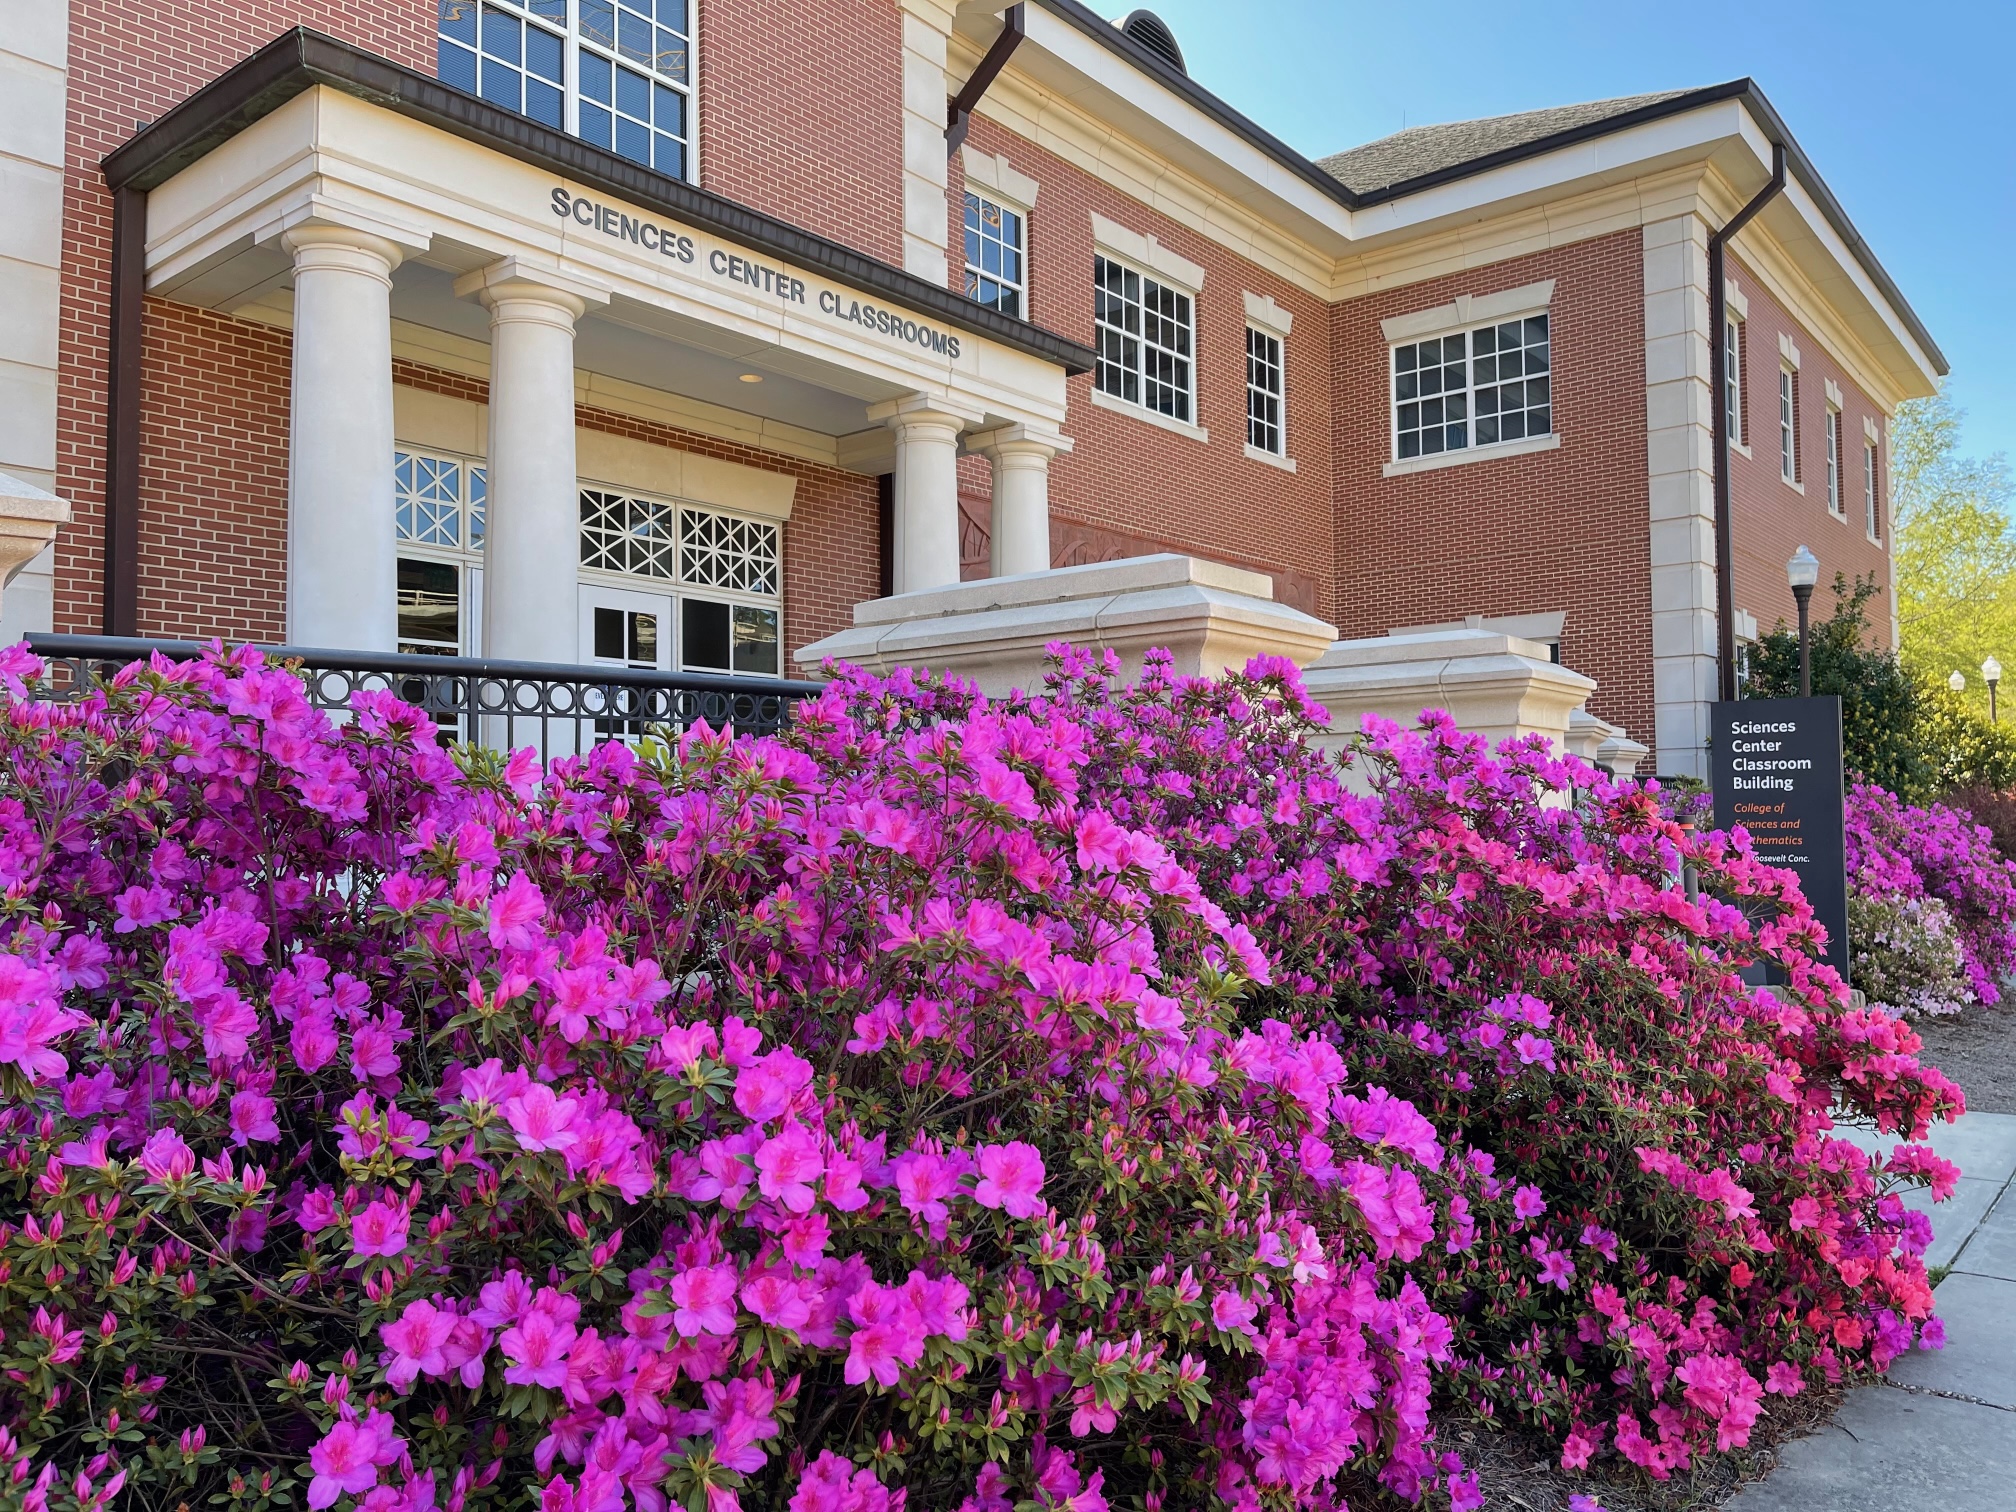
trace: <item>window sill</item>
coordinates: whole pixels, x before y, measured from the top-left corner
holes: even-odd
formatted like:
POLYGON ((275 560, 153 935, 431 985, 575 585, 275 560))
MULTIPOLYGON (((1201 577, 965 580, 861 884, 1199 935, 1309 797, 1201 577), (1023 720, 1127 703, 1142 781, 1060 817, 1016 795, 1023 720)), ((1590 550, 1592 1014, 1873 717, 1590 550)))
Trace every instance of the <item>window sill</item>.
POLYGON ((1753 452, 1750 446, 1739 441, 1731 440, 1729 444, 1731 451, 1747 460, 1753 459, 1753 452))
POLYGON ((1884 545, 1882 538, 1865 532, 1865 539, 1867 543, 1879 549, 1883 549, 1884 545))
POLYGON ((1295 460, 1254 446, 1249 443, 1244 447, 1244 455, 1249 459, 1291 473, 1297 472, 1297 464, 1295 460))
POLYGON ((1436 470, 1447 467, 1543 452, 1559 448, 1560 433, 1551 433, 1546 436, 1465 449, 1458 451, 1393 461, 1383 464, 1382 476, 1389 478, 1436 470))
POLYGON ((1829 517, 1836 522, 1845 525, 1848 523, 1847 515, 1842 511, 1831 509, 1828 512, 1829 517))
POLYGON ((1803 497, 1807 491, 1803 481, 1798 481, 1785 477, 1781 471, 1780 481, 1785 486, 1792 489, 1803 497))
POLYGON ((1093 405, 1143 422, 1202 443, 1209 443, 1209 433, 1207 429, 1151 411, 1140 405, 1115 398, 1094 387, 1090 394, 1093 405))

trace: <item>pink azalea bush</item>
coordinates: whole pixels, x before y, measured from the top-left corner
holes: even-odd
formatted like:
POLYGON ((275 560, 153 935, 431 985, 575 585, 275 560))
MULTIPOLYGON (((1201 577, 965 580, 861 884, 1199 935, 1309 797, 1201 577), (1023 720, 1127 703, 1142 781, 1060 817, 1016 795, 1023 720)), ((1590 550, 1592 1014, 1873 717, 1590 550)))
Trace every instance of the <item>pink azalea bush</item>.
POLYGON ((1893 908, 1921 901, 1935 905, 1934 931, 1943 928, 1958 937, 1964 982, 1931 1011, 1957 1011, 1969 998, 1991 1006, 2001 1001, 2004 987, 2016 972, 2016 865, 2001 855, 1990 832, 1963 809, 1936 802, 1921 807, 1906 804, 1884 789, 1870 783, 1853 786, 1847 802, 1847 862, 1852 892, 1893 908))
MULTIPOLYGON (((1127 691, 1073 657, 1046 696, 989 705, 959 685, 846 674, 778 740, 693 732, 669 748, 555 762, 438 749, 424 715, 376 694, 332 727, 288 674, 244 653, 133 669, 77 705, 11 701, 0 720, 0 1372, 0 1466, 26 1512, 95 1512, 137 1484, 152 1502, 424 1512, 540 1501, 543 1511, 1334 1507, 1356 1486, 1471 1509, 1476 1484, 1432 1437, 1435 1393, 1554 1428, 1572 1465, 1612 1451, 1664 1475, 1701 1447, 1742 1443, 1761 1402, 1937 1339, 1920 1255, 1927 1233, 1896 1192, 1956 1174, 1915 1144, 1877 1168, 1827 1130, 1834 1101, 1912 1138, 1960 1102, 1888 1016, 1849 1013, 1837 981, 1801 956, 1814 928, 1794 889, 1729 837, 1686 837, 1647 794, 1521 749, 1495 759, 1444 727, 1370 735, 1371 795, 1354 795, 1304 742, 1310 709, 1284 666, 1209 685, 1151 674, 1127 691), (1734 969, 1768 956, 1790 977, 1782 1001, 1748 993, 1734 969), (1686 860, 1727 900, 1691 902, 1670 884, 1686 860), (1582 807, 1542 806, 1535 789, 1574 783, 1582 807)), ((0 666, 16 691, 40 669, 18 648, 0 666)))

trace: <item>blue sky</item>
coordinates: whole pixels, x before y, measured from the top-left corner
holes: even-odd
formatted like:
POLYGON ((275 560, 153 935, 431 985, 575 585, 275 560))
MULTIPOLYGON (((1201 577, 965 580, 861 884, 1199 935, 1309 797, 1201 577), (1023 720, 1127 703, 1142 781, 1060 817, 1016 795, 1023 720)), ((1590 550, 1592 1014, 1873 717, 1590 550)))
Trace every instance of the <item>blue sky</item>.
MULTIPOLYGON (((2007 117, 2016 100, 2008 65, 2016 53, 2016 7, 2003 0, 1920 0, 1915 4, 1796 0, 1771 6, 1722 0, 1648 4, 1638 0, 1440 0, 1431 4, 1395 4, 1388 0, 1156 0, 1151 7, 1170 25, 1197 80, 1312 158, 1416 125, 1749 77, 1758 82, 1941 346, 1952 368, 1947 390, 1968 415, 1962 443, 1969 453, 2016 452, 2016 298, 2016 144, 2007 117)), ((1103 15, 1124 16, 1132 5, 1090 0, 1103 15)))

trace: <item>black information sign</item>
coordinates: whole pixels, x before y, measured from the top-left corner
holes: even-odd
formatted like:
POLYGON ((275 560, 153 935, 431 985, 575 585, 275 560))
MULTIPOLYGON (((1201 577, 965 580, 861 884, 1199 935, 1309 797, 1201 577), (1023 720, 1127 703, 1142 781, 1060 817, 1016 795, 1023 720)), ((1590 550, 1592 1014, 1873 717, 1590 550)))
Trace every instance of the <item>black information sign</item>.
POLYGON ((1716 702, 1713 707, 1712 766, 1716 827, 1748 829, 1758 857, 1767 864, 1792 870, 1829 939, 1825 959, 1846 979, 1849 974, 1841 701, 1836 696, 1716 702))

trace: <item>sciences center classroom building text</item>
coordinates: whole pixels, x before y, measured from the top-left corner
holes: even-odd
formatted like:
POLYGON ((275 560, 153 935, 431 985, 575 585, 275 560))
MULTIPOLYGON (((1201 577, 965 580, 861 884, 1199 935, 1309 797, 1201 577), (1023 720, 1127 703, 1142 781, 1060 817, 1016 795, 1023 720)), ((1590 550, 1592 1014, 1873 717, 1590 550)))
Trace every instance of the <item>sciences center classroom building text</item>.
POLYGON ((1784 559, 1808 543, 1832 574, 1876 579, 1889 618, 1888 417, 1944 374, 1940 352, 1761 91, 1748 80, 1421 128, 1311 160, 1187 77, 1179 38, 1146 11, 1111 22, 1072 0, 154 0, 57 0, 20 11, 0 50, 0 470, 69 500, 70 521, 5 594, 5 631, 52 630, 800 676, 794 654, 851 624, 857 603, 972 581, 1172 551, 1265 574, 1276 598, 1354 637, 1466 623, 1508 627, 1599 684, 1591 709, 1652 745, 1654 770, 1699 773, 1717 676, 1716 425, 1727 426, 1736 634, 1753 637, 1789 614, 1784 559), (1710 242, 1783 161, 1784 187, 1727 245, 1722 329, 1711 323, 1710 242))

